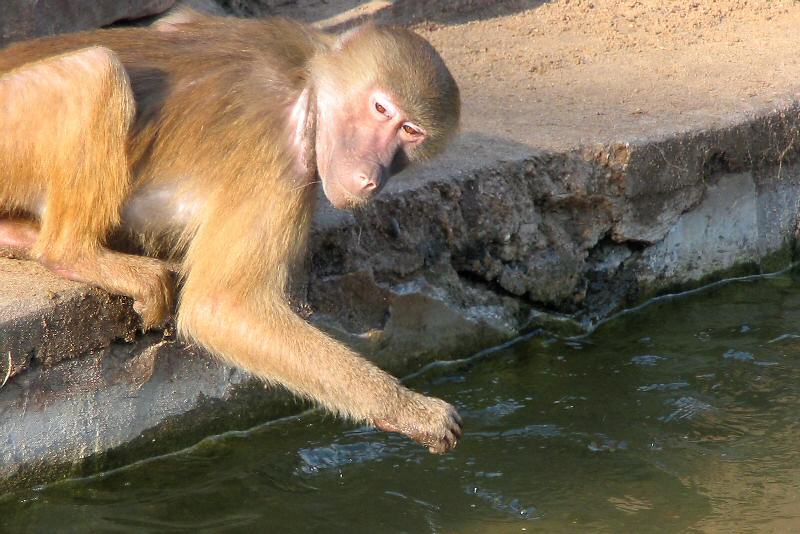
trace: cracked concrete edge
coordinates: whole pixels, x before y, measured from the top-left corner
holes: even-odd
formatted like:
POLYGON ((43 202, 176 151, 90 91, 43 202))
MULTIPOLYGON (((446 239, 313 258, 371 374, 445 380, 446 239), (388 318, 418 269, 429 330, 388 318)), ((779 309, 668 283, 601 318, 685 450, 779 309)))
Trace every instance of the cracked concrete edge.
MULTIPOLYGON (((0 275, 5 283, 0 293, 0 299, 6 305, 0 306, 0 355, 10 354, 10 370, 8 361, 3 357, 3 377, 7 374, 12 378, 34 365, 50 367, 65 359, 70 359, 90 351, 108 346, 115 341, 133 341, 139 334, 139 320, 128 299, 108 294, 104 291, 79 284, 53 282, 58 292, 48 291, 50 297, 43 302, 34 298, 28 303, 20 302, 27 297, 16 292, 20 282, 29 284, 42 278, 31 278, 30 267, 8 259, 0 259, 0 275)), ((38 273, 45 280, 52 280, 47 274, 38 273)))
MULTIPOLYGON (((414 178, 411 185, 395 187, 368 207, 352 215, 339 215, 337 221, 321 225, 312 237, 311 283, 312 307, 314 282, 368 270, 380 286, 404 281, 445 259, 462 279, 490 286, 495 291, 549 310, 597 319, 613 311, 606 306, 596 309, 586 298, 585 276, 594 269, 592 252, 606 242, 631 249, 637 254, 663 240, 682 215, 696 208, 704 200, 710 185, 743 172, 751 173, 757 192, 790 187, 794 182, 794 164, 799 153, 797 144, 798 108, 794 103, 786 109, 770 112, 742 123, 651 142, 642 141, 586 148, 566 153, 547 153, 528 150, 527 155, 447 176, 438 170, 414 178)), ((633 305, 672 286, 668 279, 639 284, 617 306, 633 305)), ((787 240, 793 240, 791 216, 784 212, 780 221, 787 240)), ((767 206, 762 206, 761 223, 769 224, 767 206)))

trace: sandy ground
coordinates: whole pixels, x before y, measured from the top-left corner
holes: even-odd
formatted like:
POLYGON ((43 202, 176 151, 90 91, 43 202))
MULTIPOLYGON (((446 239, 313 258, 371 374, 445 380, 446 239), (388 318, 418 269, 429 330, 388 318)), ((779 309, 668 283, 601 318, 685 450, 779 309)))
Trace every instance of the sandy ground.
POLYGON ((506 15, 457 23, 426 22, 414 27, 440 50, 462 87, 465 132, 495 136, 538 148, 568 148, 578 145, 662 137, 676 132, 719 126, 797 98, 800 85, 800 2, 788 0, 624 0, 558 0, 528 3, 535 6, 506 15))

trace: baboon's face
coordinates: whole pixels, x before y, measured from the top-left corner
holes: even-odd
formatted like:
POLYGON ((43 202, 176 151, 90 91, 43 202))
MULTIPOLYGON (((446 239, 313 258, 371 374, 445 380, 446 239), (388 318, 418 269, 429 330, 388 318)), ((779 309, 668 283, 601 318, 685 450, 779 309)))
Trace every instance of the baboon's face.
POLYGON ((389 93, 377 87, 370 87, 365 89, 352 91, 350 95, 319 95, 317 104, 320 108, 317 124, 316 153, 317 169, 325 194, 334 207, 341 208, 353 207, 367 201, 382 189, 390 176, 403 170, 409 163, 410 157, 426 140, 427 134, 389 93))

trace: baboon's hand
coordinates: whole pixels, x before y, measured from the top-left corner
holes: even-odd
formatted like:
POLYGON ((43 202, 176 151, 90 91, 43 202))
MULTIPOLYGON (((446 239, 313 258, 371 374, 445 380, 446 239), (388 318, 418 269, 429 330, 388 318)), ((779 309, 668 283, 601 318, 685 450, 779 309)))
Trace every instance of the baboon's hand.
POLYGON ((439 399, 422 395, 408 391, 405 401, 394 413, 374 420, 374 424, 378 429, 388 432, 395 432, 403 434, 428 447, 431 453, 442 454, 447 452, 455 447, 462 435, 463 423, 461 418, 453 406, 439 399))

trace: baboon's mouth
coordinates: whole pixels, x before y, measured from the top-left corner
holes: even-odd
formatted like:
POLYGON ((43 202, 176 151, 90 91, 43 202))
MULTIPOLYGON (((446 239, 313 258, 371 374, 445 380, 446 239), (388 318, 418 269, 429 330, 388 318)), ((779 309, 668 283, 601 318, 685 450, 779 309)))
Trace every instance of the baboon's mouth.
POLYGON ((354 194, 345 188, 339 180, 336 180, 336 185, 344 198, 344 203, 345 209, 353 209, 364 205, 369 202, 373 195, 361 196, 354 194))

